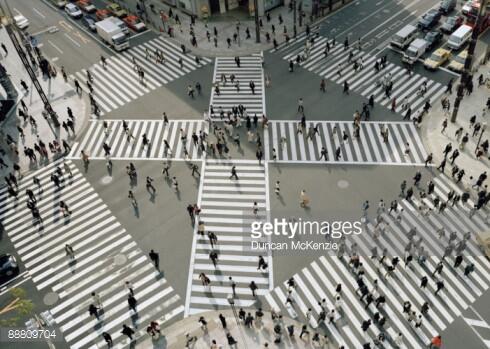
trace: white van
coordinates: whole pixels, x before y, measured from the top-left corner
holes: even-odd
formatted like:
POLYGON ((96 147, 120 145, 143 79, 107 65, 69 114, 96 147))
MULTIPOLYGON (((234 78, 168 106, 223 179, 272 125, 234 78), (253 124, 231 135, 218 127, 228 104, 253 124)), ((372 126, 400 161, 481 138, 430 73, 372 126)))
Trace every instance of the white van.
POLYGON ((460 27, 454 32, 450 36, 447 43, 450 48, 458 50, 459 49, 471 38, 472 32, 472 28, 467 25, 463 25, 460 27))
POLYGON ((393 36, 391 41, 391 45, 396 46, 402 49, 405 49, 415 38, 417 34, 417 28, 412 25, 408 25, 404 27, 393 36))

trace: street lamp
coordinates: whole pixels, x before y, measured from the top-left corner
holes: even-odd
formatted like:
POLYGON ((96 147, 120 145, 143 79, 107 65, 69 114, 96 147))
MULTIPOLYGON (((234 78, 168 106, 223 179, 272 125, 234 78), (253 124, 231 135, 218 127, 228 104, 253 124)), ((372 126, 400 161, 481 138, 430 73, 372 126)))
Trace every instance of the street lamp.
POLYGON ((475 154, 477 154, 480 143, 484 132, 485 132, 487 125, 487 124, 485 121, 482 125, 481 133, 480 134, 475 150, 475 154))

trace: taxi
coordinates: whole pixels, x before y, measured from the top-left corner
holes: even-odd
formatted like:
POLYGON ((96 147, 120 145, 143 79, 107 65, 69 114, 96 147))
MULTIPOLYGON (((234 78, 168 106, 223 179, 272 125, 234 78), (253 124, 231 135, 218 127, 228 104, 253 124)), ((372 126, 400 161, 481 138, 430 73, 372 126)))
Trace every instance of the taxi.
POLYGON ((467 50, 461 51, 458 55, 453 58, 448 66, 448 69, 459 73, 463 72, 464 68, 465 61, 468 53, 467 50))
POLYGON ((76 2, 77 6, 83 11, 87 13, 92 13, 96 11, 97 10, 95 6, 92 4, 90 0, 80 0, 76 2))
POLYGON ((119 18, 123 18, 127 16, 128 14, 129 13, 118 4, 116 3, 110 3, 107 7, 108 10, 115 16, 119 18))
POLYGON ((450 58, 451 54, 452 53, 448 50, 443 48, 440 48, 435 51, 427 58, 425 59, 424 63, 424 67, 427 69, 434 70, 436 69, 443 64, 450 58))

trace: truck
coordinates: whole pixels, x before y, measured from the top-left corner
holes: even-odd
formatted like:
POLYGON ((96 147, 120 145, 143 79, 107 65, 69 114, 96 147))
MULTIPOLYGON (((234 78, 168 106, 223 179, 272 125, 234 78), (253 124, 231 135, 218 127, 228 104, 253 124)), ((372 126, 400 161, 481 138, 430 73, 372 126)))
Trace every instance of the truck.
POLYGON ((402 60, 407 63, 410 64, 414 64, 425 52, 428 46, 428 42, 426 40, 418 38, 413 41, 404 53, 403 56, 402 60))
POLYGON ((102 38, 103 42, 107 44, 113 48, 117 51, 121 51, 129 47, 129 41, 127 36, 123 29, 112 21, 109 17, 105 19, 95 23, 97 34, 102 38))
POLYGON ((116 17, 110 16, 112 17, 108 17, 108 20, 112 21, 113 23, 119 27, 120 27, 124 34, 126 34, 128 37, 130 34, 129 29, 125 22, 122 20, 116 17))

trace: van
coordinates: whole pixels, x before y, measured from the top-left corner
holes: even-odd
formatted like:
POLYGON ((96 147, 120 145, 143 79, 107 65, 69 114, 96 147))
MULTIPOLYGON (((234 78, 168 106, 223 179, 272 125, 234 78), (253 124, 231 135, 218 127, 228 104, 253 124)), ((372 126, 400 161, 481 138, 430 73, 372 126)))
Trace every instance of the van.
POLYGON ((450 36, 447 43, 450 48, 458 50, 459 49, 471 38, 472 32, 472 28, 467 25, 463 25, 460 27, 454 32, 450 36))
POLYGON ((402 61, 403 61, 409 64, 414 64, 425 52, 428 46, 428 42, 426 40, 418 38, 413 41, 403 55, 402 61))
POLYGON ((404 27, 393 36, 391 41, 391 45, 404 49, 414 40, 417 34, 417 28, 412 25, 408 25, 404 27))
POLYGON ((490 258, 490 231, 485 231, 481 232, 476 233, 476 239, 479 244, 481 249, 485 255, 489 258, 490 258))

